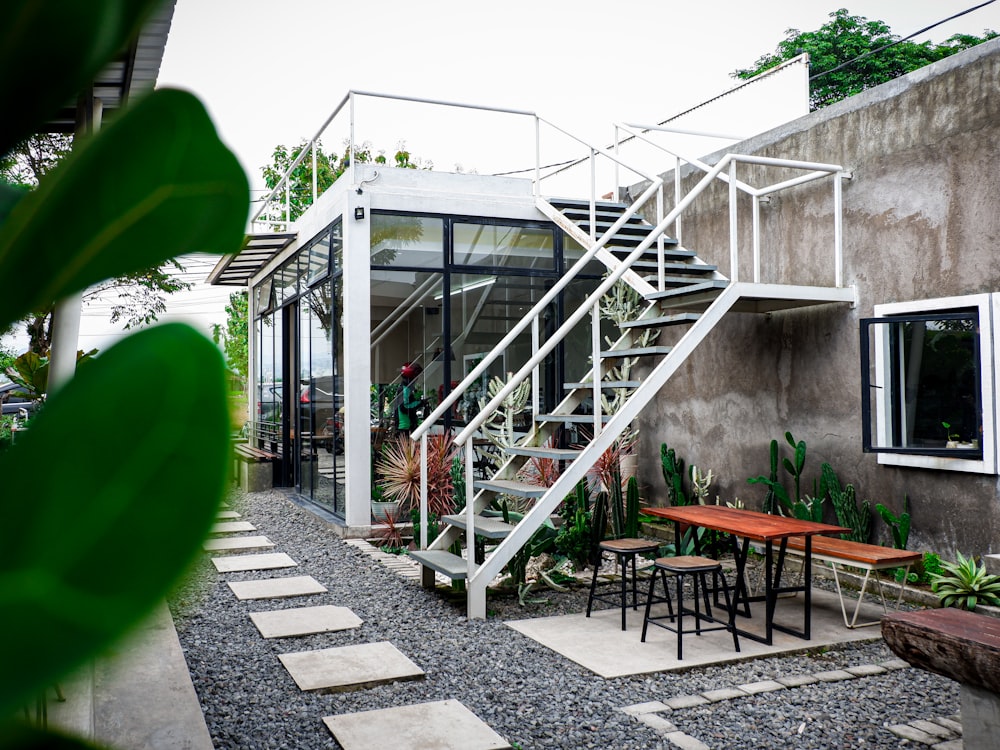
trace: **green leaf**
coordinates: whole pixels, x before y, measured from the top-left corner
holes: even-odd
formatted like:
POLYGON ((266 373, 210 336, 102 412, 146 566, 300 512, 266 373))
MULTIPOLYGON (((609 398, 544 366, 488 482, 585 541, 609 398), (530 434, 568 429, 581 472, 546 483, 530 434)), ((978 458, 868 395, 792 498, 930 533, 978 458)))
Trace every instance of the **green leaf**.
POLYGON ((160 89, 140 101, 91 140, 73 152, 40 182, 40 186, 19 201, 0 230, 0 274, 13 278, 31 278, 33 283, 13 284, 0 295, 0 326, 25 314, 102 280, 153 267, 168 259, 188 252, 229 253, 238 250, 244 236, 249 190, 246 176, 234 155, 221 143, 201 102, 186 92, 160 89))
POLYGON ((65 736, 51 730, 43 730, 17 723, 0 726, 0 747, 4 750, 96 750, 96 746, 77 738, 65 736))
POLYGON ((149 329, 128 337, 89 364, 48 401, 27 432, 0 457, 4 489, 0 499, 0 676, 0 716, 10 716, 22 703, 122 635, 157 603, 193 558, 213 519, 226 479, 229 448, 224 367, 219 350, 187 325, 171 324, 149 329))
POLYGON ((159 0, 47 0, 4 0, 3 22, 0 26, 0 101, 8 102, 0 122, 0 153, 6 153, 17 143, 37 131, 39 123, 51 117, 63 106, 74 106, 76 96, 91 84, 101 70, 137 33, 142 22, 153 9, 163 3, 159 0))
POLYGON ((27 193, 27 189, 20 186, 9 185, 5 183, 0 182, 0 226, 4 222, 7 216, 13 208, 27 193))

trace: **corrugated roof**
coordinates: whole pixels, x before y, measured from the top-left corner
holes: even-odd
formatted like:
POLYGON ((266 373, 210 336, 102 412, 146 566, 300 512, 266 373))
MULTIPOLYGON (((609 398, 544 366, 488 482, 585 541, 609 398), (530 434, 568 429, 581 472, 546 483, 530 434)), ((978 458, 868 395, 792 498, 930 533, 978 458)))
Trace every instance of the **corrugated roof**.
POLYGON ((245 287, 250 279, 269 262, 296 239, 297 233, 260 233, 247 235, 246 242, 240 252, 222 257, 209 275, 207 281, 213 285, 236 286, 245 287))
MULTIPOLYGON (((158 76, 173 16, 176 0, 164 0, 162 5, 145 24, 137 40, 99 74, 94 82, 94 97, 101 100, 105 116, 120 108, 136 95, 152 89, 158 76)), ((71 102, 46 124, 44 132, 74 133, 77 129, 77 113, 76 102, 71 102)))

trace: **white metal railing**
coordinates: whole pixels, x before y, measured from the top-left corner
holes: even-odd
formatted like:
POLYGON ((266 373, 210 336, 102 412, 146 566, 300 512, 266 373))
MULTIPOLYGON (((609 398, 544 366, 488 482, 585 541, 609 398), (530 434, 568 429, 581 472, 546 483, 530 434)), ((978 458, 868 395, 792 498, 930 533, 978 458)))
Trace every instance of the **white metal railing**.
MULTIPOLYGON (((737 192, 743 192, 752 198, 752 217, 753 283, 761 283, 760 202, 774 193, 820 179, 833 177, 834 263, 834 286, 843 287, 842 220, 842 186, 840 176, 846 172, 841 165, 747 155, 728 154, 723 158, 730 159, 729 173, 720 173, 720 178, 729 184, 730 244, 730 280, 739 282, 737 192), (806 174, 758 188, 736 178, 736 167, 738 163, 798 170, 806 170, 806 174)), ((681 169, 685 163, 706 173, 713 168, 701 160, 652 140, 645 134, 650 131, 691 134, 691 132, 665 126, 619 123, 615 126, 616 142, 619 129, 630 136, 674 157, 675 201, 679 201, 681 192, 681 169)), ((716 138, 733 139, 737 137, 720 134, 701 134, 716 138)))
POLYGON ((308 155, 312 161, 312 202, 316 201, 320 194, 317 179, 317 153, 319 144, 323 136, 334 121, 346 109, 349 120, 348 161, 351 184, 356 183, 356 147, 358 143, 355 132, 356 112, 356 99, 361 98, 384 99, 407 102, 522 116, 536 119, 536 180, 539 172, 538 117, 534 112, 523 110, 471 104, 358 90, 350 90, 341 100, 324 122, 313 137, 309 139, 271 191, 262 199, 260 207, 249 217, 252 229, 258 222, 274 225, 291 223, 291 198, 290 194, 291 176, 308 155), (270 209, 275 197, 283 196, 284 220, 260 217, 270 209))

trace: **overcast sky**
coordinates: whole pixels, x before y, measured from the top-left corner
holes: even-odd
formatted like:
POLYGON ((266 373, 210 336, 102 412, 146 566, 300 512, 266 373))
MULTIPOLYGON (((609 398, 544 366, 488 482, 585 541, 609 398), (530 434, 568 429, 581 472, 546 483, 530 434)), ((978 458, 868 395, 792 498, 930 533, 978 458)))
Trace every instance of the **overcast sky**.
MULTIPOLYGON (((813 0, 712 0, 697 2, 670 0, 511 0, 489 3, 460 0, 368 0, 352 4, 337 0, 177 0, 158 85, 190 89, 204 101, 222 136, 239 157, 255 189, 263 187, 260 172, 277 144, 295 144, 312 136, 349 89, 533 111, 582 136, 607 143, 611 137, 610 123, 618 120, 658 122, 733 86, 732 71, 751 66, 761 55, 773 51, 788 29, 814 30, 827 21, 831 12, 846 5, 850 13, 885 21, 896 35, 904 36, 979 4, 982 0, 860 0, 853 3, 813 0)), ((208 332, 212 322, 224 324, 227 289, 204 287, 170 301, 171 318, 184 317, 208 332)), ((1000 2, 995 2, 920 36, 938 42, 957 32, 981 34, 984 29, 1000 30, 1000 2)), ((441 124, 408 116, 390 122, 375 145, 391 152, 402 138, 415 155, 422 156, 419 128, 441 124)), ((98 305, 85 309, 80 348, 107 347, 113 340, 104 324, 107 310, 98 305)), ((477 141, 480 154, 497 148, 507 137, 503 129, 484 132, 477 141)), ((191 280, 203 279, 212 263, 198 260, 189 267, 191 280)), ((719 130, 733 132, 733 123, 719 123, 719 130)), ((341 147, 335 140, 324 143, 328 150, 341 147)), ((465 168, 479 168, 474 154, 465 168)), ((455 163, 438 163, 437 169, 452 169, 455 163)))

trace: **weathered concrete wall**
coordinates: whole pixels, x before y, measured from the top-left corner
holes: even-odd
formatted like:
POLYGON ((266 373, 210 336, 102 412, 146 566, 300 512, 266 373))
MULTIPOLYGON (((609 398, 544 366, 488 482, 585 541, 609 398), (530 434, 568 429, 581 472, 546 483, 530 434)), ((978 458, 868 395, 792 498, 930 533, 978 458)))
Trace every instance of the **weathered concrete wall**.
MULTIPOLYGON (((765 491, 745 479, 768 472, 768 443, 788 430, 808 445, 806 476, 818 478, 821 462, 830 462, 843 482, 855 484, 860 496, 901 511, 904 494, 909 496, 913 520, 910 549, 932 550, 952 558, 955 550, 977 554, 1000 551, 1000 507, 997 476, 879 466, 874 454, 862 454, 859 319, 871 315, 876 304, 1000 290, 1000 43, 997 39, 735 146, 736 152, 841 164, 854 174, 844 185, 845 283, 858 285, 859 307, 831 305, 767 315, 731 314, 665 388, 642 424, 640 475, 657 505, 665 502, 658 452, 664 440, 690 463, 714 470, 719 479, 714 489, 725 501, 738 497, 750 507, 759 507, 765 491)), ((764 281, 833 285, 831 187, 802 186, 762 208, 764 281)), ((728 274, 728 202, 724 188, 702 198, 684 219, 684 244, 728 274)), ((888 540, 886 526, 875 517, 875 539, 888 540)), ((740 278, 750 281, 749 251, 740 278)))

